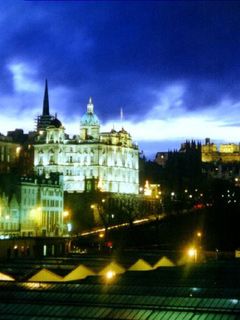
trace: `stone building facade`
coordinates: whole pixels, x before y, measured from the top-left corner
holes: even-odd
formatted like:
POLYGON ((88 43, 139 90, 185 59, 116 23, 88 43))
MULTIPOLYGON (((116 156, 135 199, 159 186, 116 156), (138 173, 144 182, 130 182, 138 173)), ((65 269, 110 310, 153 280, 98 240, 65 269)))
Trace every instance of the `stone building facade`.
POLYGON ((47 179, 42 177, 22 177, 20 183, 16 188, 16 193, 8 197, 4 192, 0 196, 0 236, 2 239, 11 237, 12 236, 62 236, 66 231, 63 219, 64 207, 63 186, 61 176, 52 176, 47 179))
POLYGON ((16 164, 19 158, 21 148, 19 143, 12 142, 12 138, 0 134, 0 173, 5 173, 10 171, 12 167, 16 166, 16 164))
MULTIPOLYGON (((50 173, 57 172, 63 174, 64 184, 64 191, 71 192, 78 192, 89 191, 93 188, 107 192, 126 194, 138 194, 139 188, 139 151, 137 145, 133 143, 132 139, 129 133, 122 128, 120 131, 112 130, 109 132, 100 132, 100 122, 94 111, 94 106, 90 97, 87 107, 87 111, 82 117, 80 123, 80 132, 75 135, 73 139, 68 138, 65 132, 65 128, 57 118, 51 118, 51 121, 44 128, 41 117, 37 120, 41 125, 34 147, 34 167, 36 175, 49 175, 50 173)), ((48 103, 45 98, 42 117, 46 118, 49 114, 48 103)))
POLYGON ((20 227, 20 209, 19 202, 17 201, 16 194, 11 197, 7 196, 4 192, 0 196, 0 237, 2 238, 14 235, 19 235, 20 227))
POLYGON ((58 175, 52 175, 48 178, 44 177, 22 177, 20 185, 21 211, 21 236, 59 236, 64 233, 63 216, 64 209, 63 198, 63 187, 62 178, 58 175))
POLYGON ((201 148, 202 148, 202 162, 206 163, 207 162, 218 162, 225 163, 236 162, 240 162, 240 145, 238 144, 231 143, 225 144, 221 144, 218 149, 216 144, 212 143, 209 138, 207 138, 201 148))

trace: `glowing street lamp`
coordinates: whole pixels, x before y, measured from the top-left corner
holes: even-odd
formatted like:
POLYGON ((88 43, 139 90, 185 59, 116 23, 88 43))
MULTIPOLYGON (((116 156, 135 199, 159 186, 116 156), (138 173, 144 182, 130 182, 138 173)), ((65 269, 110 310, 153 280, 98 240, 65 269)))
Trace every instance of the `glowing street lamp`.
POLYGON ((106 273, 106 275, 105 276, 108 281, 111 281, 116 275, 116 273, 114 271, 110 270, 106 273))
POLYGON ((104 233, 100 233, 99 236, 99 238, 104 238, 104 233))
POLYGON ((63 217, 66 218, 69 216, 69 211, 64 211, 63 213, 63 217))
POLYGON ((197 260, 197 249, 193 247, 192 247, 188 249, 187 253, 189 257, 190 258, 194 260, 195 263, 197 260))
POLYGON ((21 147, 19 145, 16 149, 16 156, 19 157, 21 151, 21 147))

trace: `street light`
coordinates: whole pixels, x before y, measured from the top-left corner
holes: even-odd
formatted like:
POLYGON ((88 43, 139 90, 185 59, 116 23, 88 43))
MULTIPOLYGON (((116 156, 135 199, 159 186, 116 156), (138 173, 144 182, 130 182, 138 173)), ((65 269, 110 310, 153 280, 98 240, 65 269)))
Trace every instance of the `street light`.
POLYGON ((99 238, 104 238, 104 233, 100 233, 99 236, 99 238))
POLYGON ((107 280, 111 280, 115 277, 116 273, 114 271, 110 270, 105 274, 107 275, 105 275, 107 280))
POLYGON ((69 211, 64 211, 63 213, 63 217, 66 218, 69 216, 69 211))
POLYGON ((197 249, 193 247, 192 247, 188 249, 188 253, 187 251, 189 257, 194 260, 195 264, 197 261, 197 249))

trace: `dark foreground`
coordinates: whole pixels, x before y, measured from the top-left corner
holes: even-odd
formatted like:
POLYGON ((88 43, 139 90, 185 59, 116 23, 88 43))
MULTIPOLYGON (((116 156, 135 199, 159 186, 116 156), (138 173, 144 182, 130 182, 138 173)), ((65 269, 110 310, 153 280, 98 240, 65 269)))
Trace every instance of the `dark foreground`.
MULTIPOLYGON (((80 319, 110 319, 175 320, 235 320, 240 319, 240 261, 236 260, 210 261, 206 263, 189 263, 182 266, 172 267, 161 267, 152 271, 128 271, 121 275, 117 275, 110 280, 103 276, 92 276, 80 281, 60 283, 52 282, 44 283, 27 281, 34 268, 45 267, 59 273, 66 273, 77 264, 84 263, 99 270, 110 261, 111 257, 98 256, 84 257, 76 256, 68 259, 60 260, 22 261, 22 264, 12 261, 1 265, 0 273, 7 270, 19 280, 11 282, 0 281, 0 319, 5 320, 54 320, 67 319, 71 320, 80 319)), ((122 261, 126 265, 132 259, 128 258, 122 261)))

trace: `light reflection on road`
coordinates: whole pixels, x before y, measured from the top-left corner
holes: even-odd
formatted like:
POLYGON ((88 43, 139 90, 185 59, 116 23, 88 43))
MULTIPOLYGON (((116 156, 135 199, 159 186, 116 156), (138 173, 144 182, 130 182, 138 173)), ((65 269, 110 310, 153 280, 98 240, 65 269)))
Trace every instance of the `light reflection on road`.
MULTIPOLYGON (((156 217, 154 216, 150 216, 150 217, 142 219, 138 219, 133 221, 133 224, 143 224, 151 221, 155 221, 156 219, 156 217)), ((102 232, 104 232, 106 229, 104 228, 99 228, 94 230, 81 233, 80 236, 87 236, 92 234, 96 234, 102 232)), ((130 225, 130 223, 121 223, 123 224, 112 225, 114 226, 109 226, 107 229, 110 230, 122 228, 130 225)), ((163 214, 158 216, 158 221, 164 218, 165 216, 165 214, 163 214)))

